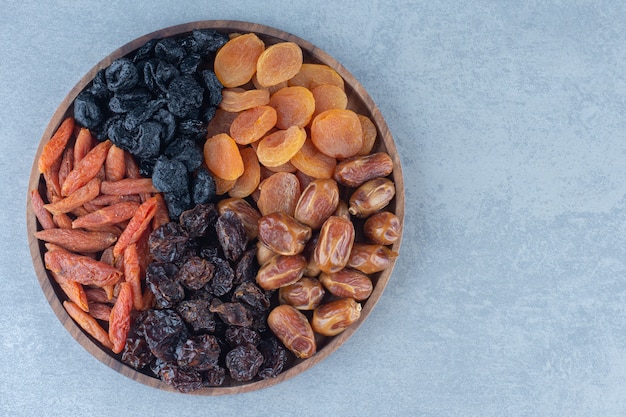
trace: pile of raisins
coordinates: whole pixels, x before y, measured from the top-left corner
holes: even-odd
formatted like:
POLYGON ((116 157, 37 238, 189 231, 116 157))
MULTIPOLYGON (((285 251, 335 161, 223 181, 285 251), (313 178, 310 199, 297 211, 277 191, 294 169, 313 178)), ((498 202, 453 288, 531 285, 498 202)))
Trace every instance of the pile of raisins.
POLYGON ((122 361, 136 369, 159 378, 180 391, 187 392, 204 387, 222 386, 228 378, 241 382, 275 377, 283 370, 292 355, 278 340, 267 326, 267 316, 270 309, 272 292, 261 289, 254 281, 258 270, 255 245, 248 241, 243 222, 230 210, 220 215, 214 203, 198 205, 183 212, 177 220, 165 224, 152 232, 148 242, 152 259, 146 270, 146 284, 155 297, 155 307, 138 313, 121 356, 122 361))
POLYGON ((99 71, 91 82, 74 100, 74 118, 80 125, 89 129, 99 141, 110 139, 115 145, 133 154, 138 161, 143 176, 152 177, 154 186, 163 193, 171 216, 175 218, 194 205, 208 202, 214 194, 215 184, 209 172, 202 165, 203 160, 202 147, 205 139, 207 123, 212 119, 222 99, 222 85, 213 71, 213 63, 216 51, 227 42, 228 36, 213 30, 194 30, 189 35, 150 40, 133 53, 115 60, 106 68, 99 71))

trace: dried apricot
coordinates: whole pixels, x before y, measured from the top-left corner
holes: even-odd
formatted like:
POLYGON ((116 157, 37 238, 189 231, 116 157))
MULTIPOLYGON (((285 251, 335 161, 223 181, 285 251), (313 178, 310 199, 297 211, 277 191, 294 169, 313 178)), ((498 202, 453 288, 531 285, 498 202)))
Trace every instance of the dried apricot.
POLYGON ((300 71, 293 77, 288 82, 290 86, 301 86, 312 89, 320 85, 329 84, 335 85, 343 89, 345 88, 343 78, 332 68, 324 64, 320 64, 304 63, 301 67, 300 71))
POLYGON ((294 76, 300 71, 303 61, 303 55, 300 46, 293 42, 280 42, 266 48, 258 58, 256 74, 257 80, 260 85, 266 87, 275 85, 288 80, 294 76))
POLYGON ((224 44, 216 54, 214 62, 214 71, 217 77, 224 87, 237 87, 245 84, 251 80, 256 71, 257 61, 262 52, 265 50, 265 44, 255 33, 248 33, 233 38, 224 44))
POLYGON ((230 197, 239 197, 241 198, 246 197, 252 193, 258 186, 260 182, 260 167, 257 155, 253 149, 249 147, 240 150, 240 154, 244 165, 244 171, 242 175, 235 180, 235 184, 230 189, 228 193, 230 197))
POLYGON ((270 95, 269 91, 260 89, 245 90, 241 89, 224 89, 222 92, 222 100, 218 106, 223 110, 231 112, 240 112, 254 107, 266 105, 270 102, 270 95))
POLYGON ((335 158, 326 155, 318 150, 310 138, 307 138, 305 142, 298 152, 293 156, 290 162, 300 171, 307 176, 315 178, 332 178, 337 162, 335 158))
POLYGON ((204 155, 205 161, 210 171, 218 177, 224 180, 235 180, 243 174, 244 170, 244 164, 238 147, 233 138, 226 134, 218 134, 207 139, 204 145, 204 155))
POLYGON ((376 141, 377 135, 377 131, 376 127, 370 118, 366 116, 361 114, 357 114, 362 127, 363 135, 363 144, 357 155, 367 155, 371 152, 374 147, 376 141))
POLYGON ((276 167, 288 163, 295 154, 300 150, 306 139, 306 131, 302 128, 294 125, 285 130, 280 130, 266 136, 260 140, 256 151, 260 163, 267 167, 276 167))
POLYGON ((265 215, 277 212, 282 212, 293 216, 299 198, 301 193, 300 183, 295 175, 291 173, 275 173, 260 183, 259 187, 260 191, 259 198, 257 202, 257 206, 261 214, 265 215))
POLYGON ((328 84, 324 84, 311 89, 315 102, 315 110, 313 116, 313 118, 324 111, 332 109, 346 109, 348 102, 347 96, 344 90, 336 85, 328 84))
POLYGON ((328 156, 341 159, 353 156, 357 154, 361 148, 363 143, 363 133, 360 121, 356 113, 351 110, 343 109, 331 109, 323 112, 316 116, 311 125, 311 138, 314 145, 322 152, 328 156))
POLYGON ((238 114, 231 124, 229 129, 230 135, 239 145, 247 145, 260 139, 275 126, 277 119, 277 115, 274 107, 263 105, 248 109, 238 114))
POLYGON ((306 127, 309 123, 315 110, 315 101, 312 92, 305 87, 295 86, 283 88, 274 93, 270 98, 269 105, 275 108, 277 115, 276 127, 280 129, 286 129, 292 126, 306 127))

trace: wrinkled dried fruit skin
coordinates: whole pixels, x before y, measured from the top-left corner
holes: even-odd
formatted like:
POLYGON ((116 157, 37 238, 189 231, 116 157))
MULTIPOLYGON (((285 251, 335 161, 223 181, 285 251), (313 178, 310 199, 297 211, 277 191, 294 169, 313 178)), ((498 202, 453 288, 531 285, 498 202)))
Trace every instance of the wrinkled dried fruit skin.
POLYGON ((355 156, 359 151, 363 144, 363 133, 361 125, 357 115, 352 110, 344 109, 330 109, 321 113, 314 118, 311 124, 311 139, 316 148, 325 154, 330 157, 341 159, 355 156))
POLYGON ((239 259, 246 248, 247 240, 247 234, 242 220, 232 211, 227 211, 218 217, 215 227, 218 239, 227 259, 231 261, 235 261, 239 259))
POLYGON ((203 371, 217 365, 221 350, 217 338, 213 335, 204 334, 188 338, 184 343, 177 346, 175 353, 176 360, 178 365, 184 368, 192 368, 203 371))
POLYGON ((184 322, 181 318, 174 310, 166 309, 160 310, 154 309, 146 311, 138 321, 137 328, 137 333, 144 337, 153 355, 164 361, 174 362, 176 348, 179 342, 187 338, 187 331, 184 322))
POLYGON ((313 330, 308 320, 305 315, 293 307, 285 304, 275 307, 270 313, 267 319, 268 325, 274 334, 283 344, 288 349, 299 358, 308 358, 314 355, 317 351, 317 347, 313 330))
POLYGON ((192 290, 199 290, 207 284, 213 276, 214 270, 214 266, 209 262, 197 256, 192 256, 183 263, 176 275, 176 281, 180 283, 185 287, 192 290))
POLYGON ((365 218, 381 210, 389 204, 395 195, 395 186, 393 182, 386 178, 376 178, 366 182, 354 191, 349 200, 349 213, 360 218, 365 218))
POLYGON ((183 227, 190 237, 199 237, 207 235, 213 230, 218 216, 218 211, 216 206, 210 202, 206 204, 197 204, 192 208, 181 213, 179 220, 181 226, 183 227))
POLYGON ((338 86, 344 90, 344 83, 343 79, 334 69, 327 65, 321 64, 303 63, 299 72, 288 81, 289 85, 294 86, 302 86, 311 90, 317 86, 329 84, 338 86))
POLYGON ((299 197, 300 199, 301 191, 299 180, 294 174, 287 172, 277 172, 261 182, 259 186, 260 192, 257 204, 258 209, 262 215, 267 215, 276 212, 281 212, 293 216, 299 197))
POLYGON ((157 307, 162 308, 173 308, 178 302, 183 300, 185 295, 184 289, 180 283, 175 280, 178 273, 178 269, 175 264, 165 263, 151 263, 146 270, 146 286, 155 296, 157 307))
POLYGON ((336 209, 339 201, 339 190, 336 182, 331 179, 318 179, 311 182, 303 191, 296 207, 294 215, 295 219, 302 223, 307 225, 313 229, 318 229, 336 209))
POLYGON ((247 145, 260 139, 275 126, 277 119, 277 115, 274 108, 268 105, 264 105, 251 108, 239 113, 230 125, 230 135, 239 145, 247 145))
POLYGON ((255 377, 264 361, 263 355, 258 351, 254 345, 248 344, 244 344, 236 347, 226 354, 226 366, 229 371, 230 376, 236 381, 249 381, 255 377))
POLYGON ((366 274, 370 274, 382 271, 388 267, 398 255, 398 253, 383 245, 376 245, 359 243, 355 243, 350 254, 347 266, 358 270, 366 274))
POLYGON ((335 216, 331 216, 325 222, 320 231, 319 239, 313 255, 316 263, 321 271, 328 273, 338 272, 346 266, 355 240, 355 230, 352 222, 343 218, 335 216))
POLYGON ((348 100, 347 96, 343 88, 329 84, 324 84, 311 89, 315 102, 315 110, 313 114, 313 118, 324 111, 332 109, 347 109, 348 100))
POLYGON ((164 262, 174 262, 182 259, 186 250, 190 238, 187 232, 179 223, 169 222, 154 230, 150 235, 148 243, 151 255, 157 260, 164 262))
POLYGON ((277 118, 276 127, 280 129, 287 129, 292 126, 297 126, 303 128, 311 121, 315 108, 315 100, 312 93, 307 88, 298 86, 293 86, 289 87, 285 87, 275 92, 270 98, 269 105, 275 109, 277 114, 277 118))
POLYGON ((357 301, 362 301, 368 299, 373 290, 373 284, 371 279, 365 274, 359 271, 347 268, 332 274, 322 273, 318 279, 321 283, 329 292, 335 296, 343 298, 351 298, 357 301))
POLYGON ((325 295, 325 291, 324 288, 318 279, 309 277, 303 277, 299 280, 292 284, 279 288, 279 302, 282 304, 287 304, 292 306, 299 310, 312 310, 320 305, 325 295))
POLYGON ((258 376, 263 379, 273 378, 280 374, 286 365, 288 360, 287 351, 281 343, 274 337, 270 336, 262 340, 256 348, 260 351, 264 358, 264 361, 258 373, 258 376))
POLYGON ((119 353, 123 350, 130 327, 130 315, 133 308, 133 294, 131 284, 127 282, 122 282, 120 285, 120 290, 118 294, 117 299, 111 311, 109 322, 109 337, 113 345, 112 351, 115 353, 119 353))
POLYGON ((256 152, 260 163, 267 167, 277 167, 288 163, 301 148, 305 142, 306 138, 306 133, 304 129, 296 125, 292 125, 284 130, 279 130, 266 136, 259 141, 256 152))
POLYGON ((261 338, 260 334, 256 331, 250 328, 244 327, 235 326, 231 326, 226 330, 225 335, 225 339, 232 348, 245 344, 249 344, 255 346, 260 342, 261 338))
POLYGON ((312 233, 311 228, 299 222, 292 217, 284 213, 276 212, 262 217, 259 221, 258 226, 258 234, 259 240, 271 250, 276 253, 284 255, 295 255, 302 252, 312 233))
POLYGON ((219 201, 217 207, 220 215, 223 215, 227 211, 233 211, 242 221, 249 241, 256 238, 258 234, 258 221, 261 217, 261 214, 245 200, 241 198, 233 198, 224 199, 219 201))
POLYGON ((290 162, 301 172, 306 175, 315 178, 332 178, 337 162, 335 158, 326 155, 317 149, 310 138, 307 138, 305 142, 297 153, 292 158, 290 162))
POLYGON ((361 305, 351 298, 343 298, 323 304, 314 310, 311 325, 314 331, 325 336, 334 336, 342 332, 360 318, 361 312, 361 305))
POLYGON ((256 277, 256 283, 262 288, 266 290, 274 290, 286 285, 297 282, 303 275, 307 260, 301 255, 276 255, 260 267, 256 277))
POLYGON ((256 78, 259 84, 264 87, 269 87, 287 81, 293 77, 300 71, 303 61, 303 56, 301 48, 295 42, 280 42, 266 48, 264 52, 262 52, 257 61, 257 69, 256 78))
POLYGON ((261 39, 255 34, 249 33, 234 38, 228 41, 217 53, 214 62, 214 70, 220 82, 226 87, 237 87, 245 84, 251 80, 256 70, 256 65, 258 58, 265 49, 265 45, 261 39))
POLYGON ((375 178, 388 176, 393 170, 393 161, 387 153, 381 152, 376 153, 364 156, 357 156, 340 161, 337 165, 335 169, 333 178, 339 183, 348 187, 358 187, 364 183, 375 178))
POLYGON ((117 236, 111 233, 94 231, 90 231, 70 229, 58 229, 50 229, 38 231, 34 235, 37 239, 56 244, 70 251, 77 252, 84 252, 95 253, 103 250, 115 243, 117 236))
POLYGON ((377 134, 377 129, 375 125, 370 118, 366 116, 361 114, 357 114, 358 117, 361 124, 363 135, 363 144, 357 155, 366 155, 370 154, 376 142, 377 134))
POLYGON ((147 366, 155 359, 151 352, 145 339, 138 337, 129 337, 126 342, 121 358, 122 362, 138 370, 145 368, 147 366))
POLYGON ((48 250, 44 255, 44 262, 47 269, 66 279, 78 282, 85 285, 95 285, 100 287, 115 284, 121 279, 122 275, 121 271, 109 265, 86 256, 78 255, 62 249, 48 250))
POLYGON ((212 300, 208 310, 215 313, 217 313, 224 323, 230 325, 246 327, 250 326, 252 323, 252 318, 250 313, 243 304, 236 302, 223 302, 216 298, 212 300))
POLYGON ((363 226, 363 231, 364 235, 370 242, 378 244, 389 245, 393 244, 399 239, 401 231, 401 226, 399 218, 391 212, 384 211, 372 215, 366 220, 363 226))
POLYGON ((195 332, 207 331, 208 332, 214 332, 216 327, 215 317, 213 313, 209 311, 210 301, 203 299, 196 299, 194 300, 182 300, 177 306, 176 310, 182 319, 189 325, 190 325, 195 332))
POLYGON ((226 89, 222 91, 223 100, 220 103, 219 107, 223 110, 234 113, 241 112, 255 107, 267 105, 270 101, 270 96, 269 91, 255 89, 251 90, 235 89, 226 89))
POLYGON ((256 190, 260 182, 260 164, 256 152, 251 148, 246 148, 239 150, 244 164, 244 173, 236 180, 234 185, 228 191, 229 196, 243 198, 248 196, 256 190))

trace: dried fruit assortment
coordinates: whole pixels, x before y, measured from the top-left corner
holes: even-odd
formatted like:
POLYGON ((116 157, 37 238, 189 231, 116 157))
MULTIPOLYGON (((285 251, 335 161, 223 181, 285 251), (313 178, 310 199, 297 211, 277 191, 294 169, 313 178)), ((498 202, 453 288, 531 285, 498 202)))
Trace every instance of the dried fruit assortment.
POLYGON ((212 30, 195 30, 187 35, 152 40, 99 72, 75 100, 73 116, 67 117, 44 147, 38 163, 42 187, 31 191, 31 203, 40 227, 34 236, 45 244, 45 266, 65 296, 64 306, 71 317, 93 338, 127 364, 184 392, 275 377, 297 360, 313 356, 325 338, 335 336, 359 320, 362 306, 375 289, 377 273, 387 268, 398 254, 389 247, 400 238, 401 220, 388 208, 395 196, 392 159, 386 152, 374 152, 377 130, 370 118, 351 109, 342 77, 327 65, 307 62, 296 42, 266 43, 254 33, 226 35, 212 30))

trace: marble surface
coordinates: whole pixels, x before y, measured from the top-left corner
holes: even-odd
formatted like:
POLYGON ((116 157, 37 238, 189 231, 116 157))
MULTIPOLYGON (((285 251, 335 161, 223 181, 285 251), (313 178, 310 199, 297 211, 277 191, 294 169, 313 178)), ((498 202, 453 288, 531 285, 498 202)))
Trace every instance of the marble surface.
POLYGON ((626 9, 613 1, 500 2, 410 1, 213 2, 193 1, 4 1, 0 15, 0 172, 0 295, 0 415, 5 416, 301 415, 488 416, 622 416, 626 414, 626 137, 626 9), (38 142, 54 110, 76 82, 105 55, 134 38, 170 25, 205 19, 249 20, 288 31, 311 42, 335 57, 362 82, 386 118, 401 154, 406 186, 406 221, 401 256, 383 297, 368 319, 338 351, 305 373, 271 388, 237 396, 199 397, 163 392, 138 384, 98 362, 70 337, 47 304, 33 270, 28 249, 24 214, 28 177, 38 142))

